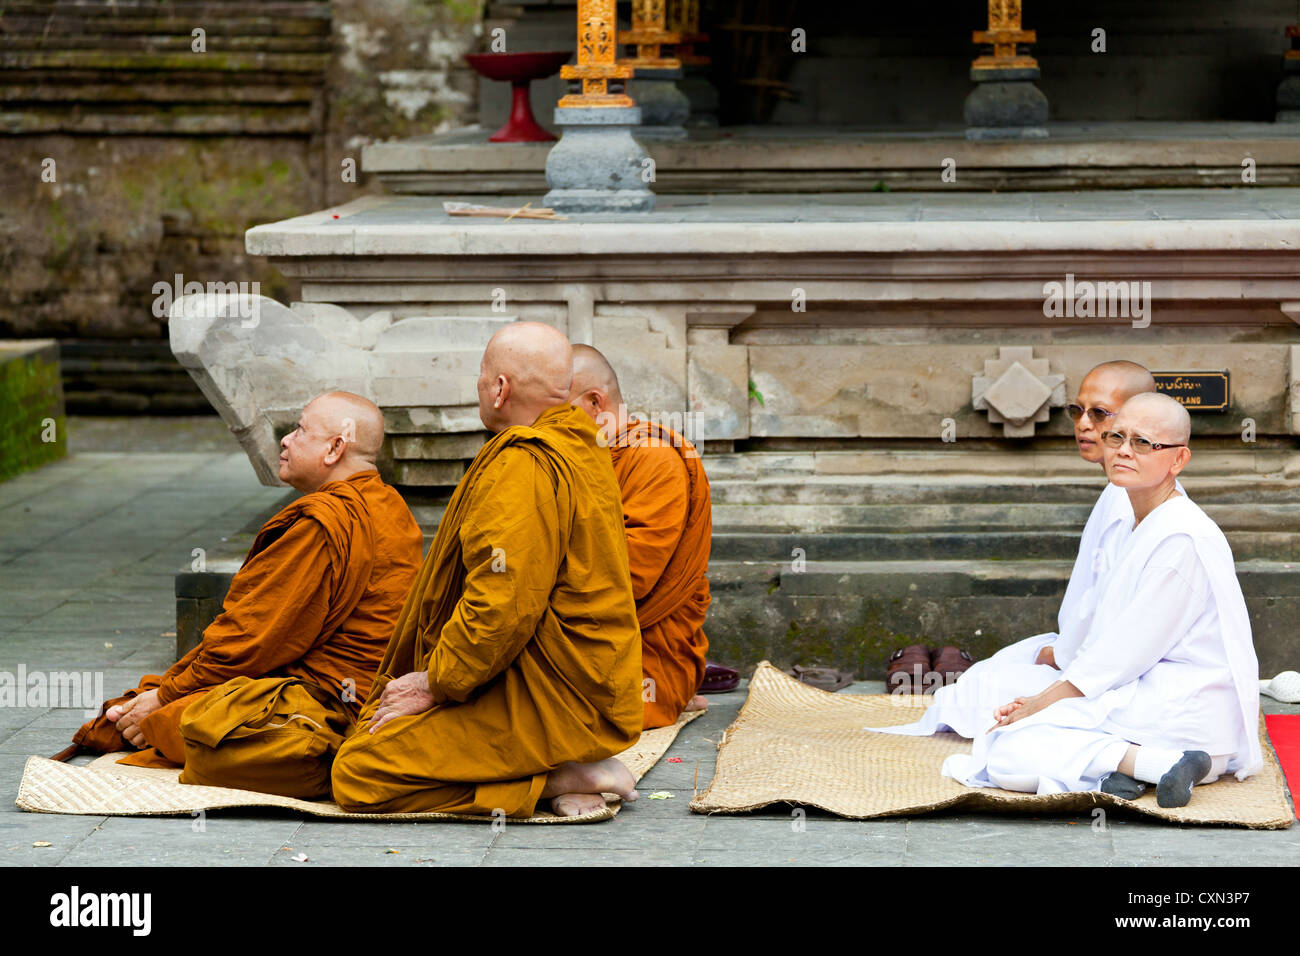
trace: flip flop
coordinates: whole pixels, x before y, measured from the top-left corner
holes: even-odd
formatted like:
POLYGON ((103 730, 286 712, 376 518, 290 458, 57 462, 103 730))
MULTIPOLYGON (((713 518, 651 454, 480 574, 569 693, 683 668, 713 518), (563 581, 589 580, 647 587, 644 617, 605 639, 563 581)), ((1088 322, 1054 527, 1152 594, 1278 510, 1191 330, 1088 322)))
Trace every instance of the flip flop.
POLYGON ((740 675, 738 671, 732 668, 707 662, 704 680, 699 690, 700 694, 712 694, 728 692, 737 689, 740 679, 740 675))
POLYGON ((1294 671, 1283 671, 1270 680, 1260 680, 1260 692, 1282 702, 1291 704, 1300 703, 1300 672, 1294 671))
POLYGON ((854 682, 853 674, 828 667, 795 665, 784 673, 794 677, 801 682, 829 692, 834 692, 854 682))

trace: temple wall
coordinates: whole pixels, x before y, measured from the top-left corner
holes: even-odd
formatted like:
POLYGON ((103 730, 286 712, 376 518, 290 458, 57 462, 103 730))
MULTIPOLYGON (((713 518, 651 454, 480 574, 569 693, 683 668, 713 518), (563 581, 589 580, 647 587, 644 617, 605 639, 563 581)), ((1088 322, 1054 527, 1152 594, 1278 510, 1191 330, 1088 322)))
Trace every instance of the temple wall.
POLYGON ((254 225, 352 199, 379 188, 360 168, 360 149, 366 142, 463 124, 473 112, 472 85, 459 55, 477 43, 475 2, 430 4, 421 0, 274 0, 216 0, 172 14, 167 5, 127 1, 114 4, 31 3, 3 12, 0 127, 0 193, 6 200, 0 211, 0 336, 55 337, 60 341, 70 411, 208 411, 208 406, 166 348, 166 304, 155 311, 157 281, 258 282, 262 294, 288 301, 297 295, 297 284, 243 251, 243 233, 254 225), (345 159, 358 167, 352 182, 344 178, 345 159))

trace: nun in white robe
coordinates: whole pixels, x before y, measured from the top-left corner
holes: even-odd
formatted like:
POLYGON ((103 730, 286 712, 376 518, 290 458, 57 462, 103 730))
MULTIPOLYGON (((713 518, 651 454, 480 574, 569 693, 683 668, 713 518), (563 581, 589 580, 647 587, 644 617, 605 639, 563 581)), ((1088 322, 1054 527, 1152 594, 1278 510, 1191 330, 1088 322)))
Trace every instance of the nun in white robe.
POLYGON ((896 727, 868 728, 879 732, 923 736, 950 729, 970 739, 988 728, 988 715, 996 707, 1016 697, 1037 694, 1060 677, 1060 671, 1049 665, 1035 663, 1042 648, 1051 644, 1058 659, 1064 653, 1069 654, 1081 643, 1091 621, 1100 582, 1107 576, 1132 528, 1134 515, 1127 492, 1108 482, 1093 508, 1083 531, 1079 549, 1058 615, 1058 631, 1034 635, 1002 649, 989 658, 973 665, 953 684, 937 689, 924 716, 914 723, 896 727))
MULTIPOLYGON (((1116 770, 1131 744, 1174 751, 1201 750, 1214 759, 1209 781, 1226 769, 1242 780, 1263 766, 1258 733, 1258 668, 1247 612, 1227 540, 1209 517, 1185 496, 1174 496, 1154 509, 1131 535, 1103 586, 1088 630, 1077 650, 1058 657, 1059 680, 1068 681, 1085 696, 1056 701, 1031 715, 974 737, 973 753, 948 757, 941 772, 969 786, 992 787, 1039 793, 1097 790, 1103 776, 1116 770)), ((995 722, 991 708, 984 714, 985 730, 995 722)))

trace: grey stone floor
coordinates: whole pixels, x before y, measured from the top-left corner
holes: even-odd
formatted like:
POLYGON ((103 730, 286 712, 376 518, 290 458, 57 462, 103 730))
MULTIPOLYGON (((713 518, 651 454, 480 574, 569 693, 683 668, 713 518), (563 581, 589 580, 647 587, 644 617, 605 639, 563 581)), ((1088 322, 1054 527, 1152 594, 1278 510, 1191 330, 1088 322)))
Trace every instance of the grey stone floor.
MULTIPOLYGON (((697 775, 701 790, 713 774, 716 741, 738 712, 744 694, 715 695, 709 713, 687 727, 669 753, 682 763, 660 762, 641 783, 643 798, 607 824, 547 826, 410 823, 345 823, 304 820, 282 812, 212 812, 199 824, 191 818, 113 818, 28 814, 12 806, 25 758, 59 751, 83 719, 80 709, 0 707, 0 859, 1 864, 55 866, 140 864, 329 866, 498 865, 1000 865, 1145 866, 1294 865, 1300 857, 1300 830, 1262 831, 1175 827, 1112 815, 1103 831, 1086 816, 939 815, 857 823, 810 811, 799 832, 788 808, 736 817, 692 815, 687 807, 697 775), (670 792, 671 799, 647 799, 655 791, 670 792)), ((71 458, 0 484, 0 671, 100 670, 110 695, 169 665, 174 615, 172 573, 189 562, 193 547, 213 549, 284 492, 258 486, 246 461, 215 421, 135 420, 128 428, 119 423, 74 419, 70 425, 71 458), (182 451, 108 451, 125 439, 153 448, 164 434, 182 451)), ((878 692, 880 684, 862 683, 847 692, 878 692)))

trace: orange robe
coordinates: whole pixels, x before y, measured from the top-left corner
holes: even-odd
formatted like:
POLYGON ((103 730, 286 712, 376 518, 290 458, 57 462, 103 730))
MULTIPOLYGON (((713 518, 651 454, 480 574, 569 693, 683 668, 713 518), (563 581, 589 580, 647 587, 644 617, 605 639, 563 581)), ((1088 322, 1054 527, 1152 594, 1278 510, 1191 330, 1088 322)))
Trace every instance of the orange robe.
POLYGON ((642 637, 644 725, 647 729, 673 724, 704 681, 708 643, 703 626, 711 598, 707 574, 712 529, 709 484, 697 451, 682 435, 655 423, 633 420, 611 446, 615 474, 621 489, 633 589, 642 637))
POLYGON ((343 809, 356 812, 431 811, 531 816, 550 772, 567 761, 592 762, 620 753, 637 739, 642 725, 640 645, 618 489, 606 450, 598 446, 595 424, 580 410, 565 403, 547 410, 532 425, 507 428, 484 445, 454 493, 405 607, 356 731, 342 746, 333 764, 333 797, 343 809), (391 719, 371 734, 367 724, 388 681, 415 671, 425 674, 433 705, 425 712, 391 719))
MULTIPOLYGON (((184 711, 207 693, 234 678, 289 677, 338 697, 355 716, 367 694, 405 593, 415 576, 422 550, 422 535, 402 497, 380 479, 377 471, 366 471, 326 485, 295 500, 270 519, 260 530, 223 603, 222 613, 208 626, 199 644, 162 675, 146 675, 138 688, 103 705, 107 707, 156 687, 160 706, 139 724, 149 746, 120 762, 146 766, 178 766, 185 761, 185 744, 179 728, 184 711)), ((112 752, 131 747, 103 715, 82 726, 73 741, 93 751, 112 752)))

